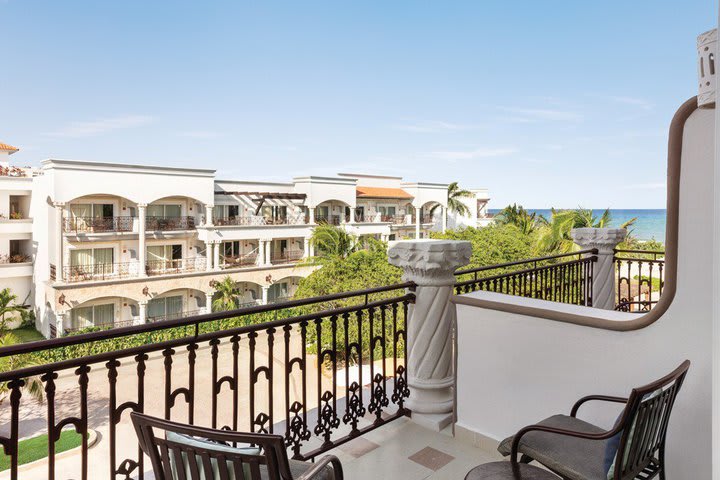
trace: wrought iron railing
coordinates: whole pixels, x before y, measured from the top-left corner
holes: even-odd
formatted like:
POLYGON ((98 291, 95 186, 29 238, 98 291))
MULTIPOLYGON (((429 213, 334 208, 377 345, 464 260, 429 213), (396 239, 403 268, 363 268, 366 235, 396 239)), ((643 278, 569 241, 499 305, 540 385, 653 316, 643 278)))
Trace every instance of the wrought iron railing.
POLYGON ((316 216, 315 219, 316 224, 321 224, 340 225, 341 221, 341 216, 339 215, 330 215, 328 216, 316 216))
POLYGON ((221 268, 225 269, 243 267, 248 266, 252 266, 256 265, 258 256, 257 250, 255 252, 243 255, 231 256, 223 256, 222 261, 221 268))
MULTIPOLYGON (((86 265, 69 265, 63 266, 63 282, 72 283, 90 281, 99 281, 125 278, 137 276, 138 272, 138 266, 137 262, 122 262, 120 263, 106 263, 86 265)), ((55 266, 51 264, 51 278, 55 279, 54 274, 55 266)))
POLYGON ((74 334, 78 332, 83 331, 90 329, 95 330, 106 330, 116 328, 126 327, 134 325, 136 323, 134 319, 130 319, 101 324, 96 324, 88 323, 84 325, 80 326, 74 326, 62 329, 67 334, 74 334))
POLYGON ((275 225, 299 225, 307 223, 306 215, 302 214, 290 215, 282 217, 268 218, 257 215, 244 216, 224 217, 213 218, 213 224, 217 226, 252 226, 275 225))
POLYGON ((197 310, 181 311, 182 312, 169 313, 161 315, 147 316, 147 322, 151 323, 156 322, 172 320, 184 318, 199 315, 206 312, 201 309, 195 309, 197 310))
POLYGON ((186 273, 191 272, 206 270, 206 259, 203 257, 191 257, 193 258, 188 258, 146 261, 146 274, 150 276, 170 274, 186 273))
MULTIPOLYGON (((63 464, 62 478, 146 478, 146 464, 133 433, 128 412, 133 411, 215 428, 281 434, 295 459, 309 459, 408 413, 403 404, 409 393, 405 371, 407 306, 414 301, 412 282, 367 290, 214 313, 10 346, 0 349, 0 358, 32 358, 39 364, 0 373, 0 385, 6 386, 8 394, 0 408, 9 425, 0 438, 0 442, 9 458, 9 479, 19 479, 20 439, 45 432, 55 439, 64 427, 71 427, 83 437, 75 462, 63 464), (93 425, 105 425, 99 445, 89 450, 87 435, 93 425), (31 381, 38 382, 45 396, 42 404, 32 399, 24 387, 31 381), (343 302, 343 307, 320 311, 329 302, 343 302), (276 314, 277 320, 256 324, 276 314)), ((57 476, 55 442, 49 442, 46 458, 32 466, 39 475, 52 480, 57 476)))
POLYGON ((291 263, 296 262, 303 258, 304 253, 303 250, 287 250, 280 253, 272 253, 270 258, 271 264, 278 264, 291 263))
POLYGON ((597 259, 597 250, 591 249, 570 253, 541 257, 489 266, 456 271, 455 274, 458 280, 455 286, 455 293, 460 294, 481 290, 578 305, 592 306, 592 288, 593 266, 597 259))
POLYGON ((616 249, 614 258, 616 269, 616 310, 641 313, 650 311, 658 302, 664 287, 665 251, 631 250, 616 249))
POLYGON ((196 228, 195 222, 195 218, 191 216, 168 217, 152 216, 148 216, 146 219, 146 231, 161 231, 184 230, 190 230, 196 228))
POLYGON ((129 232, 133 231, 135 217, 127 216, 117 216, 113 217, 70 217, 64 219, 64 233, 91 233, 114 232, 129 232))

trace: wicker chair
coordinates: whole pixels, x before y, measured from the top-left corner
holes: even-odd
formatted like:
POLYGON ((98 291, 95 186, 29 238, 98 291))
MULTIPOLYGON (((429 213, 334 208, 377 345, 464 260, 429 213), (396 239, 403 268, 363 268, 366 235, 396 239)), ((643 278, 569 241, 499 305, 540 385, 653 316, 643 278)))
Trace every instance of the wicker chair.
POLYGON ((131 416, 142 451, 150 457, 155 479, 161 480, 343 480, 343 472, 341 464, 337 457, 330 455, 322 457, 315 464, 288 459, 283 437, 278 435, 231 432, 181 424, 133 412, 131 416), (247 445, 251 448, 233 448, 239 444, 247 445))
POLYGON ((511 455, 511 461, 516 465, 518 453, 522 455, 520 462, 525 463, 536 461, 566 480, 629 480, 638 479, 649 480, 659 475, 660 480, 665 480, 665 444, 668 424, 674 402, 691 363, 686 360, 670 374, 645 386, 633 389, 628 398, 593 395, 582 398, 575 403, 569 416, 557 415, 548 418, 535 425, 524 427, 515 435, 502 441, 497 450, 505 456, 511 455), (612 429, 606 430, 578 419, 576 415, 580 406, 591 400, 622 403, 626 406, 612 429), (608 475, 608 452, 616 460, 608 475))

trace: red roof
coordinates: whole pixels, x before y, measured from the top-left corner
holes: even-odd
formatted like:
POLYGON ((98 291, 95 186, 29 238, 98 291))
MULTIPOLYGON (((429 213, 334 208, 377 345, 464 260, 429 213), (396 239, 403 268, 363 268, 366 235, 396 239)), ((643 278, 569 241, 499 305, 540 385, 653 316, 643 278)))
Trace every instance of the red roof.
POLYGON ((356 188, 356 194, 358 198, 383 198, 406 199, 411 199, 414 197, 402 189, 398 188, 370 187, 358 186, 356 188))

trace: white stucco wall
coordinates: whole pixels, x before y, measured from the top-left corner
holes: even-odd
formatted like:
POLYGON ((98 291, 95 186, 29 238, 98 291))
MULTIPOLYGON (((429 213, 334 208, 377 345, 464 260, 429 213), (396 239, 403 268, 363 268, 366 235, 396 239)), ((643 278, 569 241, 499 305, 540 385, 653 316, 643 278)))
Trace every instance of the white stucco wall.
MULTIPOLYGON (((582 396, 592 394, 627 395, 632 387, 647 383, 670 371, 686 358, 692 361, 691 369, 677 401, 669 429, 667 458, 668 478, 689 479, 711 479, 711 440, 712 300, 715 295, 708 258, 720 246, 713 239, 713 226, 706 212, 713 202, 714 112, 709 109, 694 112, 686 124, 683 148, 680 206, 678 277, 676 296, 667 313, 649 327, 634 332, 615 332, 469 306, 458 305, 458 427, 498 440, 512 434, 522 427, 557 413, 568 413, 573 403, 582 396)), ((590 407, 580 412, 582 417, 609 427, 618 410, 616 405, 609 410, 590 407)))

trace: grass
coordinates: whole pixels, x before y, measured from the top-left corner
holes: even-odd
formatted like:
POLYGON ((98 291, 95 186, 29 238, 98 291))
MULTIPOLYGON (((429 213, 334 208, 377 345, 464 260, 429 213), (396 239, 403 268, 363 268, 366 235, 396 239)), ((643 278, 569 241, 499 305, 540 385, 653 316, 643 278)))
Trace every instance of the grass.
MULTIPOLYGON (((22 465, 47 457, 48 449, 48 437, 46 433, 38 436, 19 441, 19 448, 18 465, 22 465)), ((62 430, 59 440, 55 443, 55 454, 63 452, 81 445, 82 439, 81 435, 72 430, 62 430)), ((0 471, 8 470, 10 467, 10 457, 4 454, 0 448, 0 471)))
POLYGON ((36 330, 34 326, 30 326, 26 327, 22 327, 11 331, 18 339, 22 343, 26 343, 45 339, 41 333, 36 330))

